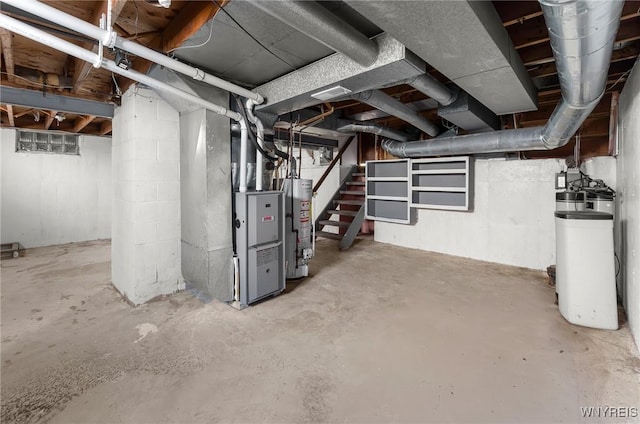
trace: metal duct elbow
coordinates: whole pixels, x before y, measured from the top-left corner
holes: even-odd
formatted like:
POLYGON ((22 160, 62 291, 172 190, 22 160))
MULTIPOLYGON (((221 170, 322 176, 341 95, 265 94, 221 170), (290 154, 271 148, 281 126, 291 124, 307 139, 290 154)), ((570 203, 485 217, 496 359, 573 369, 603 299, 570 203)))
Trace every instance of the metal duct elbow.
POLYGON ((557 1, 540 0, 549 34, 562 91, 562 99, 544 128, 543 141, 547 148, 552 149, 565 145, 596 106, 604 94, 612 49, 619 23, 623 1, 605 1, 581 0, 565 3, 557 1))
POLYGON ((371 124, 361 123, 350 123, 337 128, 337 131, 344 132, 362 132, 374 134, 390 139, 401 141, 408 141, 408 136, 402 132, 381 126, 371 124))
POLYGON ((440 133, 439 128, 431 122, 406 105, 390 96, 379 90, 368 90, 349 96, 349 98, 365 103, 375 108, 385 112, 402 120, 414 126, 424 132, 434 137, 440 133))
POLYGON ((268 1, 261 0, 252 2, 252 4, 280 21, 335 51, 340 53, 363 66, 370 66, 378 56, 377 44, 358 31, 349 24, 314 1, 306 0, 288 0, 268 1))
POLYGON ((561 86, 562 98, 545 126, 540 127, 500 131, 403 143, 387 140, 381 144, 385 150, 399 157, 415 157, 483 153, 496 153, 517 151, 554 149, 566 145, 599 102, 606 88, 607 71, 623 5, 623 1, 571 0, 540 0, 549 34, 561 86))

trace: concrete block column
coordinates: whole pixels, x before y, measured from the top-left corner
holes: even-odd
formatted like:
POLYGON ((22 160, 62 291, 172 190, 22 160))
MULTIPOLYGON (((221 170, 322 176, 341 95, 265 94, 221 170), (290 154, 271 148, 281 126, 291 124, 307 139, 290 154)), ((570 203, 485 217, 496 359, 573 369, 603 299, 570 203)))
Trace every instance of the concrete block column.
POLYGON ((152 91, 132 86, 122 98, 122 105, 116 109, 113 120, 112 155, 113 198, 112 211, 112 283, 133 304, 140 304, 160 295, 173 293, 184 288, 180 260, 180 129, 178 112, 152 91))

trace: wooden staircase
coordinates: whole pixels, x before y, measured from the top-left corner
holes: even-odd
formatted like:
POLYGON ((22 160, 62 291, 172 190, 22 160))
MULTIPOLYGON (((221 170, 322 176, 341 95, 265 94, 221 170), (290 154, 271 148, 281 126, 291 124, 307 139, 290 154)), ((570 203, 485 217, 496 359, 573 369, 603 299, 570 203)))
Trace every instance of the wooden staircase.
POLYGON ((322 212, 318 214, 318 218, 315 223, 316 224, 316 236, 340 240, 339 249, 344 250, 350 248, 359 232, 364 221, 365 211, 365 184, 364 180, 365 174, 355 165, 349 172, 334 195, 332 199, 322 212), (329 227, 338 228, 338 232, 324 231, 329 227))

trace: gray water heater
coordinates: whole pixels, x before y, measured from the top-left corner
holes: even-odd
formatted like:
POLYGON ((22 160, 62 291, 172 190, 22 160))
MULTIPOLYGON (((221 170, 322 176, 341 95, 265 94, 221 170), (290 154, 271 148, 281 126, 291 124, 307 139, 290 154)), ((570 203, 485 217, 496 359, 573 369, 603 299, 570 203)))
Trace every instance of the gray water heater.
POLYGON ((279 191, 268 192, 255 192, 235 193, 235 215, 234 224, 236 239, 236 251, 238 263, 238 271, 235 284, 235 300, 240 307, 245 307, 250 304, 267 297, 282 292, 285 288, 284 213, 283 193, 279 191))

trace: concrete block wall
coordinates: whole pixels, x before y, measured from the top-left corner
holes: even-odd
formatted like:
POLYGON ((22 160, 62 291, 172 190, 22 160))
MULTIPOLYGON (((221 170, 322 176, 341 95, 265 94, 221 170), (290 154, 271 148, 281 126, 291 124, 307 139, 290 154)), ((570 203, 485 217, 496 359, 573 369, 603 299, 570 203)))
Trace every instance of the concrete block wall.
POLYGON ((375 228, 375 240, 388 243, 482 260, 537 269, 543 269, 554 262, 554 216, 555 203, 554 175, 562 169, 562 162, 557 160, 531 161, 475 160, 474 209, 472 213, 422 209, 418 209, 418 222, 414 225, 405 225, 377 222, 375 228))
MULTIPOLYGON (((375 241, 481 260, 541 270, 555 263, 555 173, 565 169, 564 161, 554 159, 544 160, 510 161, 496 159, 475 161, 474 208, 473 213, 424 209, 418 209, 418 221, 414 226, 379 222, 375 224, 375 241)), ((591 177, 604 179, 608 184, 615 185, 610 180, 615 173, 615 160, 607 159, 590 161, 582 168, 592 172, 591 177)))
POLYGON ((640 60, 637 60, 621 94, 619 104, 618 138, 619 148, 617 175, 618 184, 617 209, 622 234, 620 259, 622 265, 621 272, 624 302, 630 329, 640 351, 640 118, 640 60))
POLYGON ((178 112, 157 96, 153 91, 132 86, 122 98, 122 106, 116 108, 113 124, 113 145, 112 156, 113 174, 112 281, 119 291, 133 304, 140 304, 160 295, 173 293, 184 288, 180 267, 180 148, 178 112))
POLYGON ((80 136, 80 155, 68 155, 32 152, 15 152, 16 129, 1 128, 0 133, 1 203, 1 243, 18 242, 28 248, 100 239, 111 238, 111 137, 80 136))

